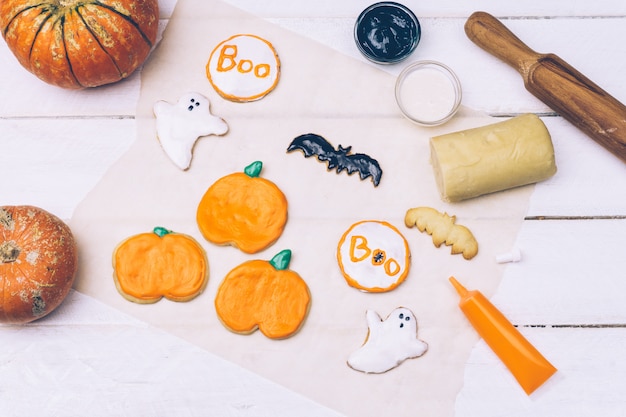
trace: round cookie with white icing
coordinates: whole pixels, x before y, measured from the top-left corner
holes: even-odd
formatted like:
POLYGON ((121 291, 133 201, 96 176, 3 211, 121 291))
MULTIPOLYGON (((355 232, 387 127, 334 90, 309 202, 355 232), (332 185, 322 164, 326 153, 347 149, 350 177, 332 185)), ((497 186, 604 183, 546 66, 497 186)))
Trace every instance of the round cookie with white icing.
POLYGON ((398 307, 384 320, 373 310, 367 310, 366 317, 368 328, 368 335, 363 345, 349 356, 347 362, 352 369, 366 373, 384 373, 398 366, 405 360, 422 356, 428 350, 428 344, 417 338, 417 321, 412 311, 408 308, 398 307))
POLYGON ((348 284, 353 287, 368 292, 384 292, 392 290, 402 283, 407 277, 410 266, 410 253, 408 242, 395 226, 383 221, 365 220, 354 224, 344 233, 339 242, 337 250, 337 259, 342 273, 348 284))
POLYGON ((182 95, 175 105, 165 101, 159 101, 154 104, 153 111, 156 117, 156 126, 157 136, 162 148, 175 165, 182 170, 188 169, 191 163, 193 148, 199 137, 211 135, 223 135, 227 133, 229 127, 224 120, 211 114, 209 99, 198 93, 193 92, 182 95))
POLYGON ((237 102, 247 102, 261 99, 275 88, 280 76, 280 60, 272 44, 268 41, 258 36, 247 34, 241 34, 230 37, 218 44, 212 52, 206 67, 206 74, 213 87, 223 98, 237 102))

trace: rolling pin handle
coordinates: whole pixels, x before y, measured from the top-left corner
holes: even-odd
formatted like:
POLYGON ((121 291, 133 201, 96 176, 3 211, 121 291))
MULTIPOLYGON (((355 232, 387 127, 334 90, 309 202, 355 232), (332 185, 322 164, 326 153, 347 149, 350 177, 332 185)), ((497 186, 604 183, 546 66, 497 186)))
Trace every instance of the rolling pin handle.
POLYGON ((527 74, 531 65, 535 63, 540 59, 542 55, 535 52, 524 43, 496 18, 488 13, 481 11, 477 11, 472 14, 465 23, 465 32, 469 39, 481 48, 502 60, 516 69, 523 75, 527 74))

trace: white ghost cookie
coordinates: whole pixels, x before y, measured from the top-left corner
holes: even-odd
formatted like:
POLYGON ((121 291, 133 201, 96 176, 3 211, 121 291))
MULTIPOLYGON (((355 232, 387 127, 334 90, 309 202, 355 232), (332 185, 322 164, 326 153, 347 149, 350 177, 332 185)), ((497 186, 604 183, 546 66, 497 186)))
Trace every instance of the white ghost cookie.
POLYGON ((383 373, 401 364, 404 360, 421 356, 428 350, 428 344, 417 338, 417 321, 411 310, 403 307, 396 308, 384 321, 374 310, 367 310, 366 317, 369 330, 365 343, 348 357, 348 365, 355 370, 367 373, 383 373))
POLYGON ((198 93, 189 93, 180 97, 176 104, 172 104, 165 101, 159 101, 155 103, 153 110, 156 117, 156 124, 157 136, 164 151, 177 167, 183 170, 188 169, 191 163, 193 147, 199 137, 211 135, 224 135, 228 130, 228 126, 224 120, 211 114, 209 100, 204 96, 198 93))

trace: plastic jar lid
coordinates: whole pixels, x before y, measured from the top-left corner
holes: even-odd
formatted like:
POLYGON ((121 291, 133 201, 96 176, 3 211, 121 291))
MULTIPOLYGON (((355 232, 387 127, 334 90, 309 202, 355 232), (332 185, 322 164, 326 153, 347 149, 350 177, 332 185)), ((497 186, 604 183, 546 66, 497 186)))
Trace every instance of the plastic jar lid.
POLYGON ((357 19, 354 30, 355 41, 360 52, 368 59, 373 62, 383 64, 390 64, 400 62, 411 54, 418 45, 421 35, 421 29, 418 19, 411 10, 400 4, 393 2, 378 2, 363 10, 357 19))
POLYGON ((434 61, 418 61, 406 67, 399 75, 395 87, 395 95, 397 103, 404 116, 416 123, 423 126, 434 126, 442 124, 450 120, 459 109, 462 96, 461 84, 458 78, 452 70, 444 64, 434 61))

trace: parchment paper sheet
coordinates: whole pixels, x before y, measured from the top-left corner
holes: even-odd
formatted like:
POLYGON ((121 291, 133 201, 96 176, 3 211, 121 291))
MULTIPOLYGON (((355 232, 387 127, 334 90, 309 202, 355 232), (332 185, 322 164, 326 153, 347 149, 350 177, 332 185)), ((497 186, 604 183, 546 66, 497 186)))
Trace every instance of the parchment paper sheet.
POLYGON ((469 288, 478 288, 488 296, 494 293, 505 267, 494 262, 494 255, 510 249, 525 214, 532 187, 524 187, 452 205, 440 201, 429 160, 428 137, 495 122, 463 109, 449 124, 436 128, 420 128, 402 117, 393 98, 395 78, 371 65, 353 59, 215 0, 180 0, 162 41, 143 71, 141 97, 137 112, 137 140, 75 211, 71 224, 79 245, 81 263, 76 289, 343 413, 350 416, 452 416, 455 398, 462 384, 464 365, 477 336, 457 307, 457 296, 447 279, 453 274, 469 288), (289 339, 273 342, 258 332, 245 336, 230 333, 218 321, 213 303, 219 284, 230 269, 250 259, 269 259, 285 247, 294 251, 290 268, 300 274, 310 287, 312 298, 311 312, 299 333, 289 339), (210 278, 206 291, 188 304, 164 300, 152 305, 137 305, 118 295, 112 277, 111 256, 117 244, 130 235, 150 231, 156 225, 194 236, 205 247, 210 265, 210 278), (289 219, 283 235, 273 246, 256 255, 247 255, 232 247, 218 247, 203 239, 194 220, 197 204, 208 187, 222 176, 238 171, 257 159, 265 163, 261 175, 277 183, 289 200, 289 219), (352 223, 367 219, 386 220, 400 229, 409 242, 412 255, 411 271, 405 283, 390 293, 379 294, 362 293, 346 285, 334 257, 339 238, 352 223), (225 38, 242 33, 256 34, 272 42, 282 61, 282 76, 277 88, 264 99, 250 103, 227 102, 214 91, 204 73, 212 49, 225 38), (346 366, 346 357, 364 342, 367 332, 365 309, 374 309, 384 318, 397 306, 409 307, 419 320, 419 337, 429 343, 429 351, 421 358, 409 360, 383 375, 366 375, 346 366), (224 118, 231 126, 227 136, 200 138, 195 148, 191 168, 183 173, 163 154, 156 136, 152 105, 159 99, 173 103, 190 90, 210 97, 213 113, 224 118), (286 148, 294 137, 309 132, 320 134, 336 146, 342 144, 378 160, 384 172, 379 187, 375 188, 370 180, 326 171, 325 165, 298 152, 286 154, 286 148), (429 236, 403 226, 406 209, 424 204, 458 216, 457 222, 471 228, 480 244, 479 255, 470 261, 450 254, 450 247, 435 248, 429 236))

